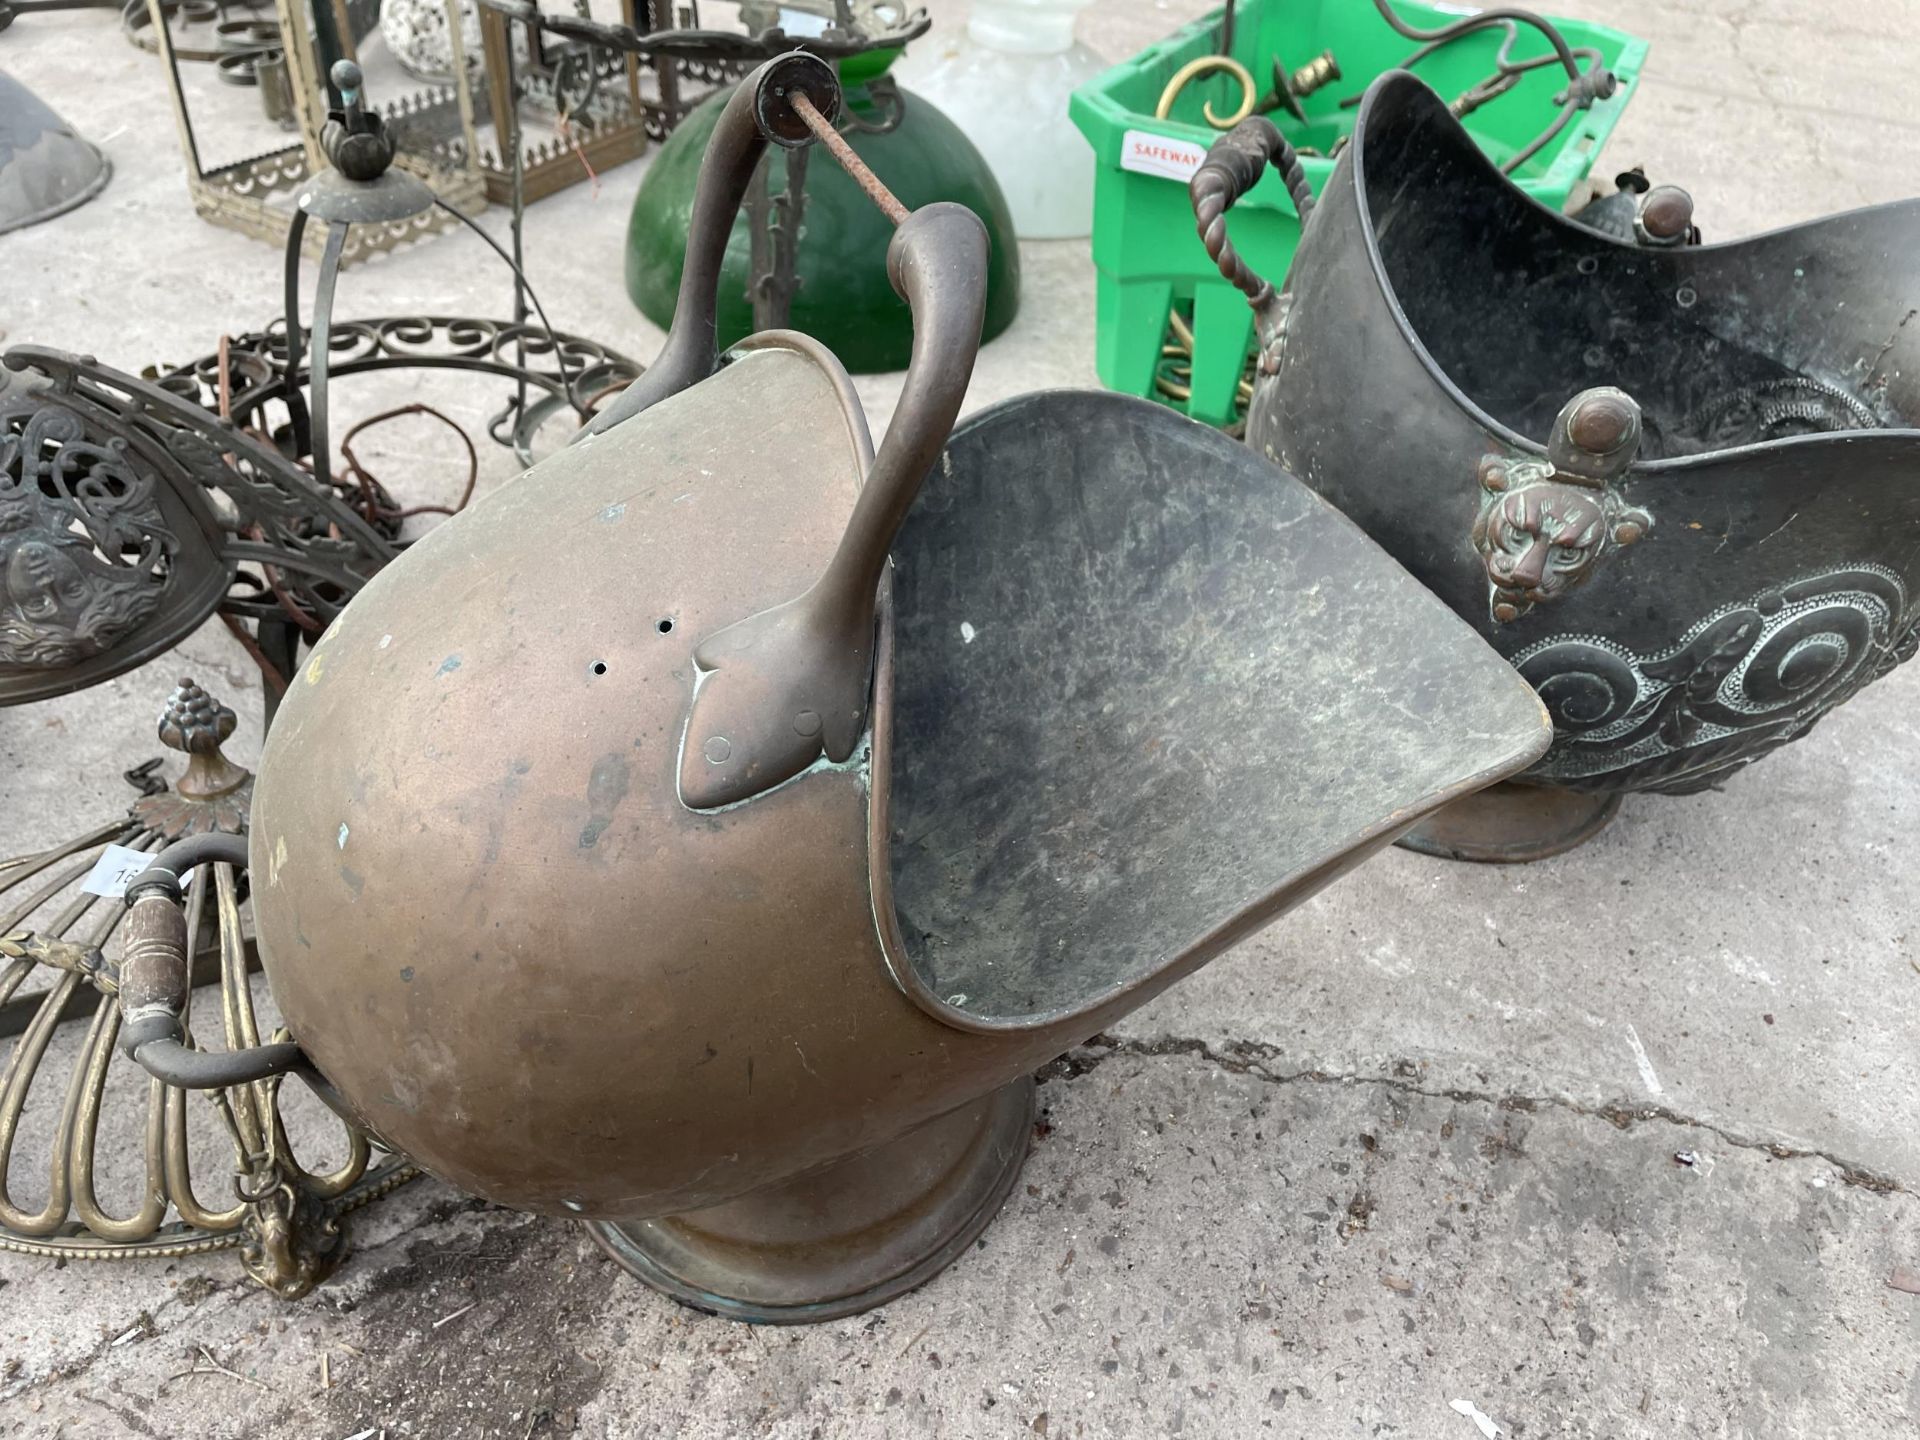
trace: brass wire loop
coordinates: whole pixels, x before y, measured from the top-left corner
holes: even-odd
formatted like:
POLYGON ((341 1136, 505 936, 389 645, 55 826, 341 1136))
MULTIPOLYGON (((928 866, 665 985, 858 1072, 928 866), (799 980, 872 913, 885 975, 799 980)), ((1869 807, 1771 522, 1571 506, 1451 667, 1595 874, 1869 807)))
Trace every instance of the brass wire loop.
POLYGON ((1238 82, 1242 90, 1242 101, 1230 115, 1222 117, 1215 114, 1210 99, 1203 107, 1203 113, 1208 123, 1217 129, 1228 130, 1252 113, 1258 92, 1258 88, 1250 71, 1231 56, 1215 54, 1199 57, 1182 66, 1169 81, 1161 95, 1155 109, 1155 119, 1166 119, 1181 91, 1197 77, 1216 72, 1228 73, 1238 82))

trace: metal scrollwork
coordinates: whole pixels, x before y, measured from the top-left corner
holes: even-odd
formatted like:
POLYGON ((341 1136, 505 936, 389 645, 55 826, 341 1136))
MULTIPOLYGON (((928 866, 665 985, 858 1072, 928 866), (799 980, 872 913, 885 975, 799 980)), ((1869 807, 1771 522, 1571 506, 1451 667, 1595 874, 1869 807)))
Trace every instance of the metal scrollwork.
POLYGON ((1837 387, 1803 376, 1795 375, 1739 387, 1715 397, 1689 418, 1684 429, 1706 447, 1717 449, 1766 443, 1793 436, 1873 429, 1881 423, 1861 400, 1837 387))
POLYGON ((1644 658, 1611 641, 1592 636, 1554 637, 1513 656, 1514 666, 1537 688, 1554 721, 1555 746, 1529 775, 1576 789, 1690 793, 1710 787, 1760 756, 1806 733, 1821 716, 1912 656, 1920 645, 1920 615, 1911 614, 1905 588, 1895 573, 1879 565, 1864 565, 1789 582, 1713 613, 1669 649, 1644 658))
MULTIPOLYGON (((329 374, 333 380, 388 368, 445 368, 495 375, 540 393, 516 410, 499 435, 524 464, 532 465, 535 433, 541 423, 563 408, 586 414, 596 399, 634 379, 642 368, 624 355, 589 339, 558 331, 551 336, 539 325, 468 317, 402 316, 360 320, 334 320, 331 325, 329 374)), ((291 441, 268 406, 290 393, 284 330, 243 334, 229 344, 230 413, 238 424, 291 441)), ((212 354, 165 374, 157 383, 168 391, 209 410, 219 403, 219 358, 212 354)), ((304 371, 291 382, 295 390, 307 383, 304 371)))
MULTIPOLYGON (((171 647, 218 610, 237 621, 317 633, 399 549, 394 527, 369 520, 335 494, 323 492, 299 464, 307 445, 309 373, 288 374, 285 331, 246 334, 228 348, 225 419, 219 356, 213 355, 148 382, 65 352, 30 346, 7 351, 0 374, 0 705, 65 693, 125 671, 171 647)), ((333 378, 381 369, 446 368, 499 377, 513 386, 497 437, 530 466, 540 426, 562 411, 580 416, 641 372, 636 363, 593 341, 524 324, 459 317, 408 317, 335 323, 329 347, 333 378)))
POLYGON ((178 552, 178 539, 168 528, 154 499, 154 477, 131 460, 124 438, 92 439, 79 415, 25 397, 0 395, 0 665, 43 670, 63 668, 112 648, 156 611, 161 601, 169 565, 178 552))
POLYGON ((171 391, 73 354, 21 346, 6 353, 0 383, 0 703, 28 700, 80 688, 131 668, 177 643, 224 604, 234 612, 285 621, 290 609, 322 626, 396 553, 392 542, 347 506, 319 492, 272 444, 171 391))

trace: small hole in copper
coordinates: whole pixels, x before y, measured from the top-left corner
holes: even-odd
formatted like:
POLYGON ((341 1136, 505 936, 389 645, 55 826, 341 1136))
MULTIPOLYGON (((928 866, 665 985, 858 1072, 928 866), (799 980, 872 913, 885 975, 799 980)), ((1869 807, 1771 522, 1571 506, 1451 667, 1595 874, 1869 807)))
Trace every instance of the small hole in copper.
POLYGON ((597 676, 606 674, 608 668, 606 662, 602 661, 594 661, 590 668, 592 673, 597 676))
POLYGON ((656 628, 659 633, 664 635, 672 632, 674 628, 674 622, 672 618, 668 617, 660 619, 657 623, 656 628))

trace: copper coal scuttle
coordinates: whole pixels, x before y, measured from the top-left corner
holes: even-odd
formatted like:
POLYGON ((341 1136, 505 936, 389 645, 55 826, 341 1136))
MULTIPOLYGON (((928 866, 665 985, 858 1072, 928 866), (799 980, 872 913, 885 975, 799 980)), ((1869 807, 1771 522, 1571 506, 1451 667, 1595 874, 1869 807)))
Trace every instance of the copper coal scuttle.
POLYGON ((1266 120, 1250 119, 1216 144, 1191 186, 1203 241, 1255 306, 1260 350, 1246 440, 1342 509, 1477 630, 1535 686, 1554 718, 1553 748, 1519 777, 1436 816, 1412 842, 1437 854, 1520 861, 1554 853, 1593 835, 1629 792, 1698 793, 1808 730, 1827 712, 1913 655, 1920 640, 1920 327, 1910 323, 1920 284, 1920 200, 1867 208, 1728 244, 1695 245, 1686 195, 1664 186, 1627 201, 1607 233, 1539 207, 1486 161, 1438 95, 1400 71, 1371 87, 1341 161, 1316 204, 1286 142, 1266 120), (1283 288, 1251 273, 1227 241, 1227 209, 1254 183, 1289 183, 1307 226, 1283 288))
POLYGON ((1344 516, 1249 449, 1144 400, 1072 391, 1023 396, 954 426, 979 343, 987 252, 981 223, 953 204, 908 211, 842 156, 897 227, 885 263, 916 324, 912 361, 896 416, 877 450, 843 367, 812 340, 776 330, 714 355, 715 288, 727 235, 765 144, 838 146, 839 85, 825 62, 790 54, 755 71, 729 102, 707 152, 675 326, 662 357, 570 446, 432 532, 373 578, 320 639, 282 704, 256 779, 250 835, 189 837, 130 885, 122 1043, 158 1077, 188 1086, 298 1075, 389 1145, 458 1187, 531 1212, 585 1219, 614 1258, 657 1288, 706 1310, 759 1321, 819 1320, 873 1306, 937 1273, 980 1233, 1014 1183, 1031 1133, 1032 1072, 1329 883, 1437 808, 1537 761, 1549 738, 1543 708, 1511 668, 1344 516), (295 1040, 206 1057, 182 1042, 188 943, 180 888, 206 863, 247 867, 263 965, 295 1040))

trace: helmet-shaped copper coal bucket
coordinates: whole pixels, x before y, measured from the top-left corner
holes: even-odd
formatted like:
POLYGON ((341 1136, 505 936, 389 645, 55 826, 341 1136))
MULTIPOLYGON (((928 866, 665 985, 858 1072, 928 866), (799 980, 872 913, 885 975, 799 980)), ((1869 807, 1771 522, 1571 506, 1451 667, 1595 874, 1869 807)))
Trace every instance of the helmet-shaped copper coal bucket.
POLYGON ((1596 832, 1628 791, 1700 792, 1802 733, 1920 645, 1920 199, 1864 209, 1726 244, 1687 245, 1691 206, 1671 187, 1648 192, 1622 240, 1542 208, 1503 176, 1423 81, 1401 71, 1378 79, 1362 101, 1352 138, 1317 204, 1295 188, 1307 224, 1283 289, 1252 273, 1227 243, 1228 207, 1274 163, 1284 183, 1298 168, 1278 130, 1252 119, 1218 142, 1192 183, 1202 238, 1254 305, 1261 347, 1246 440, 1346 512, 1496 647, 1538 690, 1555 720, 1553 749, 1514 784, 1487 791, 1423 828, 1421 848, 1462 858, 1520 861, 1558 852, 1596 832))
MULTIPOLYGON (((1337 511, 1242 446, 1145 401, 1075 391, 1025 396, 953 428, 978 346, 986 249, 979 221, 954 205, 903 213, 887 260, 917 331, 902 401, 877 455, 845 372, 802 335, 763 333, 715 362, 713 288, 729 223, 764 143, 801 144, 829 126, 839 97, 830 68, 790 55, 765 65, 734 96, 709 148, 675 330, 661 359, 594 432, 434 531, 373 580, 318 645, 282 708, 258 773, 250 858, 259 950, 301 1054, 266 1058, 305 1071, 382 1138, 452 1184, 529 1211, 588 1218, 607 1249, 648 1282, 699 1307, 751 1320, 821 1320, 881 1302, 933 1275, 978 1235, 1015 1181, 1030 1135, 1031 1072, 1301 901, 1444 803, 1531 763, 1549 738, 1543 707, 1510 667, 1337 511)), ((162 1072, 183 1060, 168 1029, 172 858, 162 857, 130 918, 154 917, 128 1021, 137 1053, 162 1072)))

